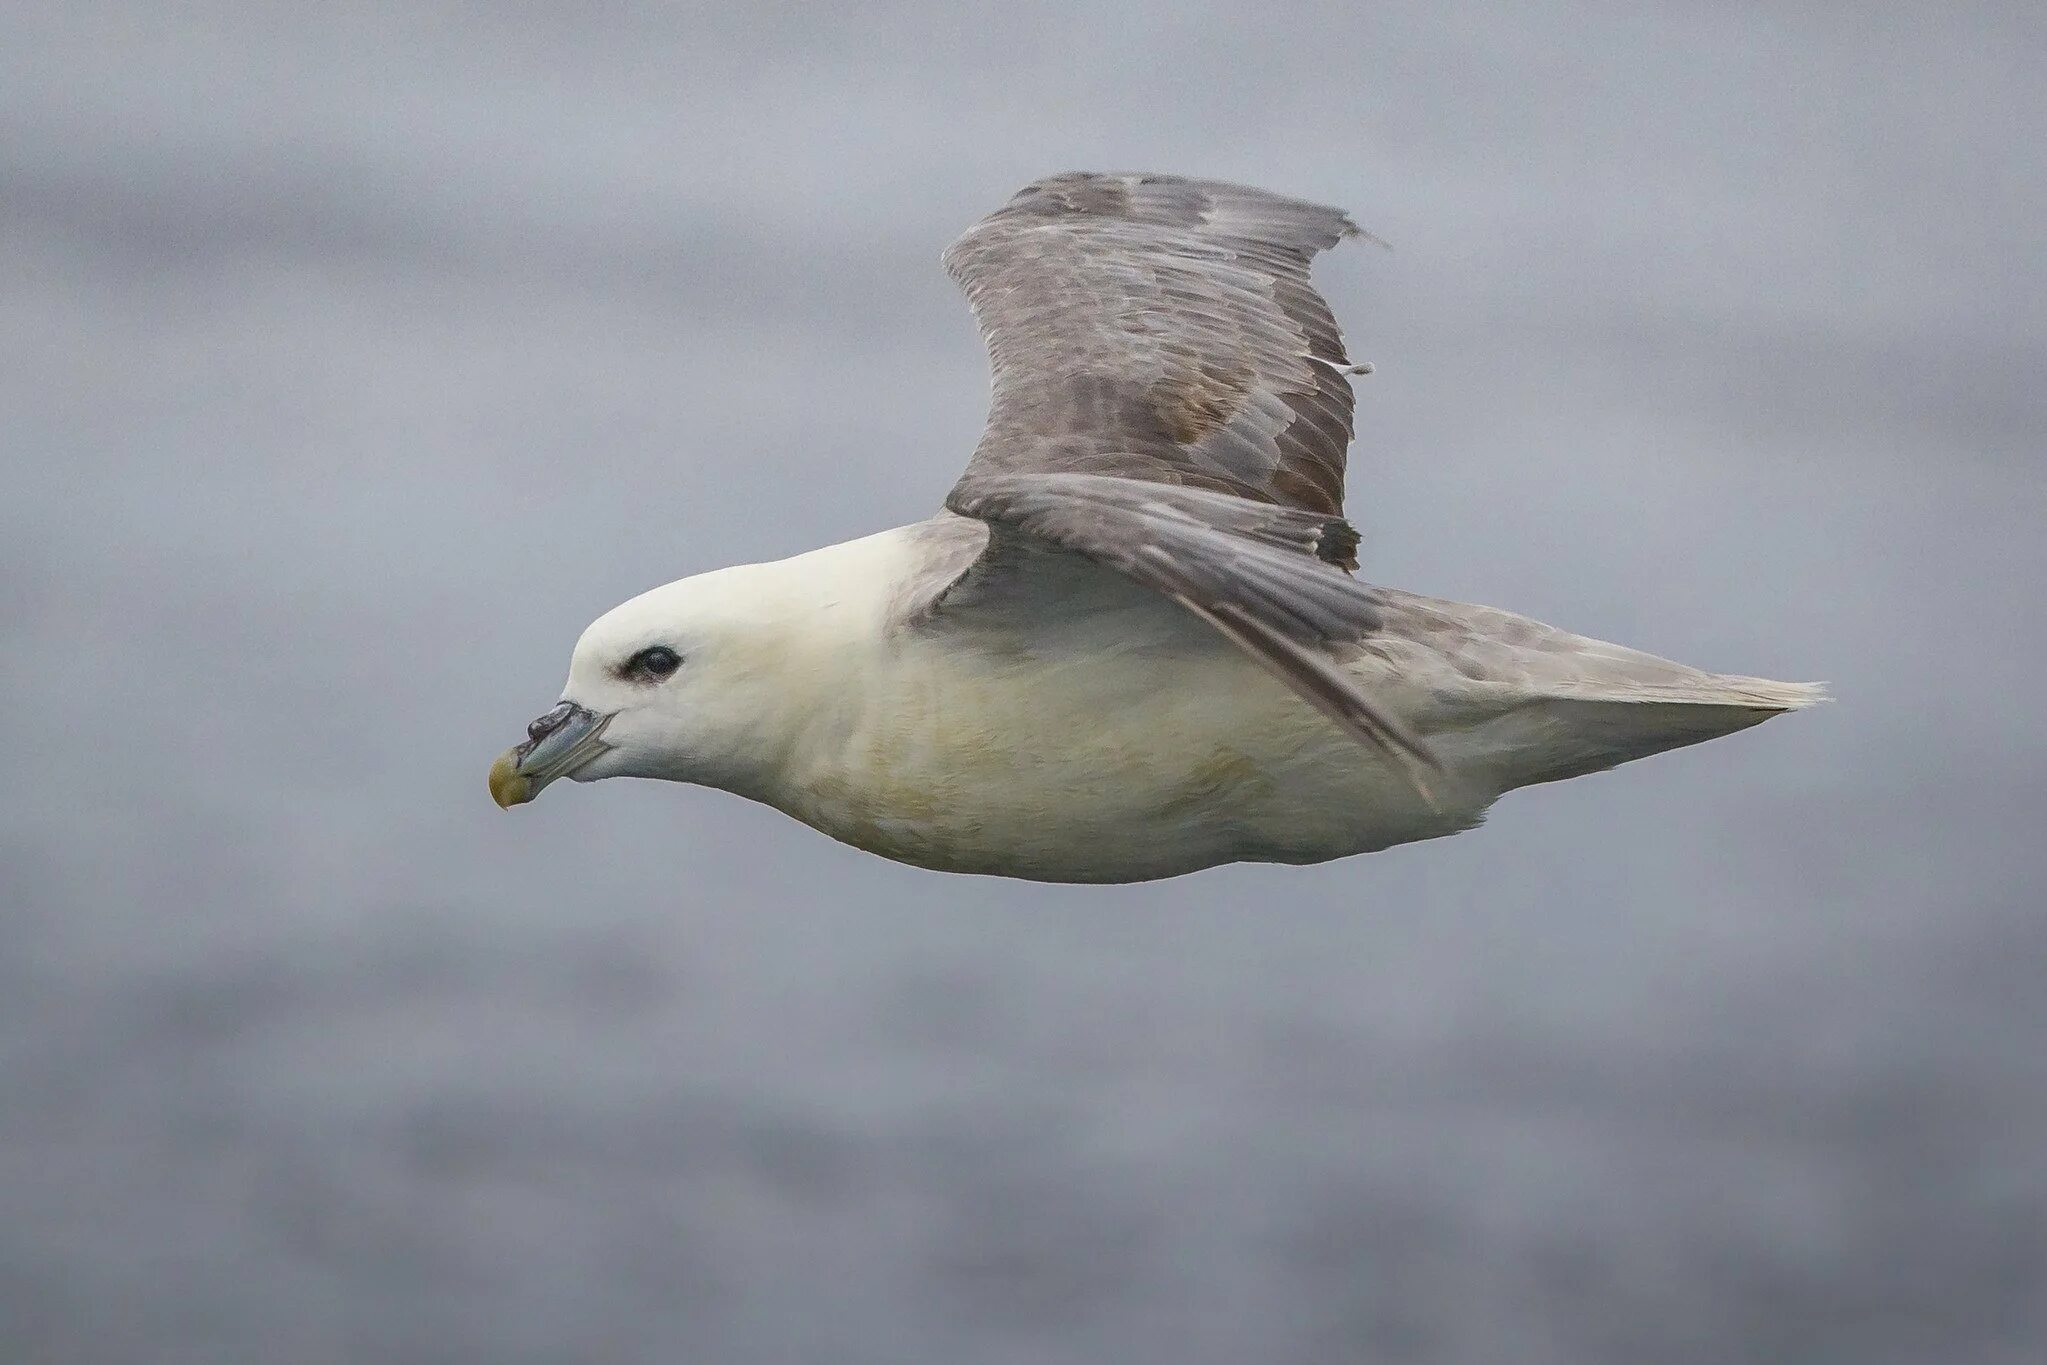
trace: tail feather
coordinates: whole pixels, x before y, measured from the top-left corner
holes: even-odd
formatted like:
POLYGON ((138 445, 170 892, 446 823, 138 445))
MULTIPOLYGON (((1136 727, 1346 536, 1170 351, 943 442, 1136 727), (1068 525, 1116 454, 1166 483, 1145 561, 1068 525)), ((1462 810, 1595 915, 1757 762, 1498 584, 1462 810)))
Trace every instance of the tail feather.
POLYGON ((1700 675, 1697 681, 1675 684, 1563 687, 1523 708, 1518 720, 1533 733, 1524 733, 1522 755, 1530 761, 1513 784, 1518 786, 1582 776, 1660 752, 1697 743, 1749 728, 1784 712, 1803 709, 1826 700, 1825 685, 1736 676, 1700 675))
POLYGON ((1503 790, 1595 772, 1647 755, 1725 735, 1826 700, 1824 685, 1710 673, 1645 652, 1575 634, 1496 608, 1448 601, 1390 589, 1378 590, 1386 628, 1366 645, 1390 666, 1409 675, 1435 676, 1439 702, 1462 721, 1474 763, 1491 764, 1503 790))
POLYGON ((1803 709, 1828 700, 1825 683, 1795 683, 1755 677, 1684 672, 1692 675, 1671 681, 1603 680, 1595 677, 1550 684, 1550 695, 1557 699, 1629 704, 1699 705, 1756 709, 1772 714, 1803 709))

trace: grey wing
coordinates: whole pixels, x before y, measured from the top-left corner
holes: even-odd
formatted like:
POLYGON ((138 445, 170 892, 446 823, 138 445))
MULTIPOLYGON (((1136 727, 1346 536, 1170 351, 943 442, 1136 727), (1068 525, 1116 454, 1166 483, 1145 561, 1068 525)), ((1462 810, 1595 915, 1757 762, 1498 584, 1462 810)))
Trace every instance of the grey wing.
POLYGON ((1346 375, 1353 371, 1331 311, 1308 280, 1311 257, 1359 230, 1338 210, 1243 187, 1167 176, 1074 173, 1037 181, 964 233, 945 253, 945 266, 964 290, 985 338, 993 375, 989 422, 962 482, 1022 473, 1091 473, 1199 488, 1340 517, 1355 401, 1346 375))
POLYGON ((1229 640, 1355 737, 1388 753, 1426 796, 1434 757, 1336 664, 1331 647, 1363 639, 1381 625, 1376 591, 1349 576, 1359 538, 1342 516, 1342 479, 1353 414, 1346 359, 1328 307, 1306 282, 1310 257, 1356 230, 1340 212, 1248 188, 1159 176, 1072 174, 1038 182, 970 230, 947 252, 946 265, 968 294, 990 352, 994 391, 987 431, 946 504, 953 512, 990 523, 989 549, 963 576, 985 589, 959 594, 975 611, 1030 587, 1018 582, 1019 544, 1078 558, 1164 596, 1229 640))
POLYGON ((1098 475, 1058 474, 989 479, 955 491, 951 509, 991 524, 987 549, 954 583, 971 611, 1020 607, 1018 595, 1065 587, 1070 579, 1044 571, 1018 574, 1015 566, 1042 560, 1044 551, 1089 562, 1175 603, 1231 642, 1357 739, 1388 754, 1426 798, 1430 792, 1427 774, 1440 768, 1426 745, 1364 692, 1337 663, 1331 647, 1366 638, 1383 624, 1378 592, 1314 554, 1331 521, 1327 517, 1191 489, 1173 488, 1098 475))

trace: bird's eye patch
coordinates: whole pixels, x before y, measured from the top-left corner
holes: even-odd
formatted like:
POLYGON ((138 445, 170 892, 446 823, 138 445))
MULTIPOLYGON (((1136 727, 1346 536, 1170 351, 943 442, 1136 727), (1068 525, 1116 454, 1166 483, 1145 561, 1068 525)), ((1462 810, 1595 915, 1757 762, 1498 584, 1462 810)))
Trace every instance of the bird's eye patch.
POLYGON ((622 665, 619 671, 622 677, 642 681, 660 681, 672 675, 682 664, 681 656, 674 650, 664 645, 655 645, 639 650, 622 665))

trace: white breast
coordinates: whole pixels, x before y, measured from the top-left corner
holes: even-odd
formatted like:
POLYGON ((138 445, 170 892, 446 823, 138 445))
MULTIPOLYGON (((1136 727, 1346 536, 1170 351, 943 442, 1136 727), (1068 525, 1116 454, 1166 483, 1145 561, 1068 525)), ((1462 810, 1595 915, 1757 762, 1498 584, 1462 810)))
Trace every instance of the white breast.
POLYGON ((1084 881, 1145 879, 1237 860, 1311 862, 1467 826, 1468 815, 1449 819, 1420 803, 1409 784, 1222 641, 1198 650, 1015 654, 966 646, 955 638, 910 635, 875 656, 856 686, 863 697, 844 733, 820 736, 790 768, 774 803, 836 838, 899 860, 949 870, 1084 881))

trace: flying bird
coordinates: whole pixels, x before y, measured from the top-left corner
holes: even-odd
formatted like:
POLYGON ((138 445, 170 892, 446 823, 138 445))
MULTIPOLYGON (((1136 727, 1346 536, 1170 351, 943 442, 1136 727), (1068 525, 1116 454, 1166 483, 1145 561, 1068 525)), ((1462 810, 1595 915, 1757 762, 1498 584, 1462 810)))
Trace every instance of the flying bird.
POLYGON ((634 776, 704 784, 767 803, 843 842, 924 868, 1064 882, 1139 882, 1235 861, 1311 863, 1471 829, 1505 791, 1581 775, 1739 730, 1820 699, 1818 686, 1710 673, 1499 611, 1371 585, 1355 576, 1360 539, 1342 509, 1355 373, 1329 306, 1308 281, 1311 258, 1360 231, 1341 211, 1251 188, 1164 175, 1070 173, 1035 182, 958 238, 942 258, 974 310, 992 366, 992 404, 984 434, 937 516, 776 562, 726 568, 656 587, 597 618, 576 643, 562 696, 491 769, 488 786, 501 807, 528 802, 553 780, 634 776))

